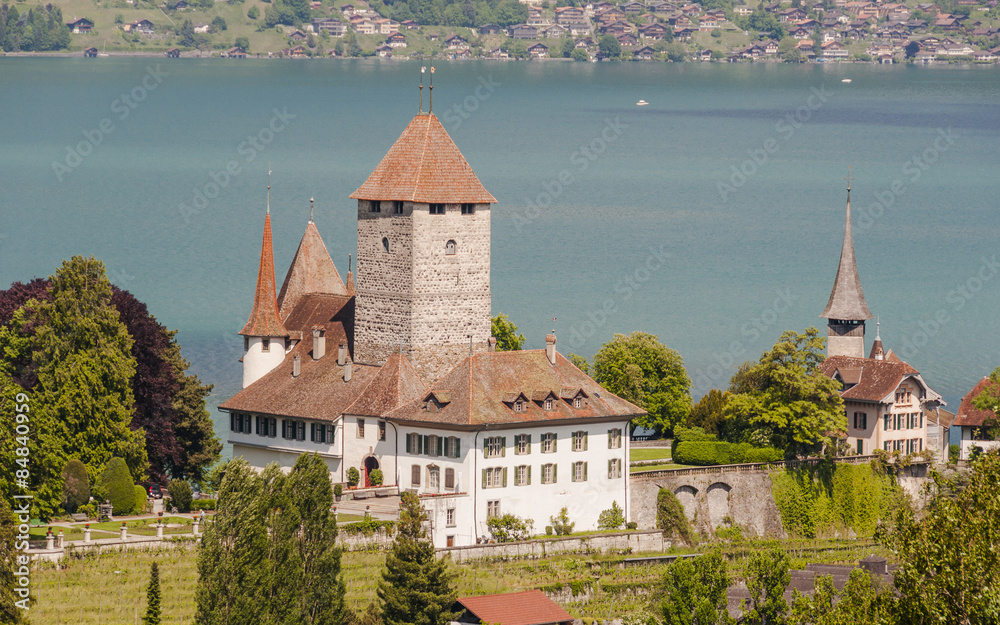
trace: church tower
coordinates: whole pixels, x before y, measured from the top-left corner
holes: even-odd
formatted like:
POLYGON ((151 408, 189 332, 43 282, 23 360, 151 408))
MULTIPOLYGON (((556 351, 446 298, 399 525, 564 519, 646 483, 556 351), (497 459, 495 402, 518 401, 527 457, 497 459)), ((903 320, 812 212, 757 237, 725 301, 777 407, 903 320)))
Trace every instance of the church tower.
POLYGON ((412 120, 365 183, 349 197, 358 200, 358 250, 356 284, 355 359, 358 363, 382 365, 391 353, 403 352, 427 381, 434 383, 471 351, 486 351, 491 331, 490 254, 490 208, 497 200, 487 191, 435 115, 421 112, 412 120))
POLYGON ((828 334, 827 355, 865 358, 864 347, 865 321, 874 317, 866 304, 857 268, 853 246, 850 197, 850 176, 848 176, 846 219, 844 239, 838 269, 832 291, 827 305, 820 317, 828 320, 828 334))

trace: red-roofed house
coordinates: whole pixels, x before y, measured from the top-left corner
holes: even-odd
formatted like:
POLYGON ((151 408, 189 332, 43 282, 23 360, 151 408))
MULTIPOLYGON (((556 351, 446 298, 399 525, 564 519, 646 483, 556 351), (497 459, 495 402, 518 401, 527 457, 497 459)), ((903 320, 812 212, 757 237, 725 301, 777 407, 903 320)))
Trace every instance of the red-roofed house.
POLYGON ((962 399, 954 419, 953 426, 961 428, 961 459, 969 459, 973 447, 978 447, 983 451, 1000 448, 1000 441, 992 439, 989 435, 990 426, 996 424, 996 416, 992 411, 976 409, 973 404, 974 400, 985 391, 989 390, 993 395, 1000 394, 1000 386, 992 382, 989 377, 983 377, 962 399))
POLYGON ((457 619, 458 623, 477 625, 484 623, 492 625, 568 625, 573 622, 573 617, 538 589, 524 592, 458 598, 455 609, 462 611, 457 619))
POLYGON ((488 535, 487 518, 509 512, 530 520, 538 532, 565 507, 579 529, 597 529, 598 515, 616 502, 629 514, 628 422, 645 411, 608 392, 556 351, 556 337, 547 336, 545 349, 497 352, 491 336, 490 251, 491 206, 497 201, 485 188, 435 115, 419 113, 366 180, 350 197, 357 200, 358 258, 356 287, 350 270, 344 284, 311 220, 276 297, 270 220, 267 214, 253 309, 244 330, 244 388, 219 407, 229 414, 232 451, 259 469, 274 461, 289 468, 303 452, 315 452, 325 459, 334 482, 344 483, 348 468, 358 468, 365 487, 375 469, 382 470, 385 486, 415 491, 425 504, 436 547, 471 545, 488 535))

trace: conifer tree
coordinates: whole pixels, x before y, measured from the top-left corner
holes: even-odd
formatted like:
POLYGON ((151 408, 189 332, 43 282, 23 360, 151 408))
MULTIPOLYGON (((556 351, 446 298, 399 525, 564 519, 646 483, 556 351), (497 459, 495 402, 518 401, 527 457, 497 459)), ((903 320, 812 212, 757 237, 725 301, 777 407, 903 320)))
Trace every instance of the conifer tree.
POLYGON ((142 621, 143 625, 160 625, 161 621, 161 608, 160 604, 161 600, 158 564, 154 561, 151 566, 150 579, 147 590, 147 609, 142 621))
POLYGON ((423 525, 427 518, 418 498, 414 493, 403 493, 401 500, 401 511, 396 540, 387 558, 377 592, 382 608, 382 615, 385 625, 442 625, 455 617, 451 609, 457 596, 453 584, 453 576, 448 570, 444 561, 435 557, 433 544, 426 537, 423 525))

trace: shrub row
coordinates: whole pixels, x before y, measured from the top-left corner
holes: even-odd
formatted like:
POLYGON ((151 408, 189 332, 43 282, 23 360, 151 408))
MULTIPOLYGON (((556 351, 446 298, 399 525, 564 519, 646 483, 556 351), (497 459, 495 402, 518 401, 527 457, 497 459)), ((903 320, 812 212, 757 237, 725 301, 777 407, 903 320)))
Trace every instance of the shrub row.
POLYGON ((677 446, 673 459, 675 463, 702 466, 748 463, 773 462, 783 459, 784 455, 782 450, 771 447, 758 448, 746 443, 732 443, 712 441, 700 441, 696 442, 682 441, 677 446))
POLYGON ((197 499, 191 501, 190 509, 193 511, 206 510, 216 510, 216 499, 197 499))

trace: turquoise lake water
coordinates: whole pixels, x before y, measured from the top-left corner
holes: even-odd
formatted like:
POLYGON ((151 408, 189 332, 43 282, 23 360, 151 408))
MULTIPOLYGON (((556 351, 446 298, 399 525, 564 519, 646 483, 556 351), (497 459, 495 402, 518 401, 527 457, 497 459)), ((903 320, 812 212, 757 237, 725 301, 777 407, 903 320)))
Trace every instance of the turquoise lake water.
MULTIPOLYGON (((1000 365, 1000 266, 994 265, 1000 234, 998 157, 1000 153, 1000 69, 863 66, 438 62, 434 109, 498 204, 493 212, 492 310, 509 314, 535 348, 555 325, 561 351, 591 356, 614 332, 649 331, 682 354, 698 395, 725 384, 738 362, 757 358, 785 330, 818 326, 834 278, 842 239, 847 167, 852 165, 855 248, 869 308, 881 317, 882 340, 917 368, 953 409, 978 378, 1000 365)), ((203 379, 216 384, 212 408, 239 387, 241 342, 236 335, 249 313, 259 255, 268 161, 273 169, 271 198, 277 277, 281 280, 309 217, 309 197, 316 198, 316 223, 342 274, 356 246, 356 205, 347 197, 363 182, 417 110, 418 62, 333 62, 124 59, 0 59, 0 285, 50 274, 66 256, 85 253, 105 260, 112 281, 144 300, 162 323, 180 329, 184 352, 203 379)))

